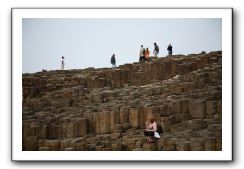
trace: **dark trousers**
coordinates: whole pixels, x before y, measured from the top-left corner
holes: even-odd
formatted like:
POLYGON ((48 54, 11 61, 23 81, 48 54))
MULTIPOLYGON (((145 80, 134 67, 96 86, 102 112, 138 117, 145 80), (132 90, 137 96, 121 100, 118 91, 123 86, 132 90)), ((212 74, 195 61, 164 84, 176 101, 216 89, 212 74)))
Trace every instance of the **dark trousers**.
POLYGON ((144 131, 144 135, 147 136, 155 137, 154 136, 154 131, 144 131))
POLYGON ((145 58, 146 60, 145 56, 140 56, 139 61, 141 62, 145 62, 145 58))

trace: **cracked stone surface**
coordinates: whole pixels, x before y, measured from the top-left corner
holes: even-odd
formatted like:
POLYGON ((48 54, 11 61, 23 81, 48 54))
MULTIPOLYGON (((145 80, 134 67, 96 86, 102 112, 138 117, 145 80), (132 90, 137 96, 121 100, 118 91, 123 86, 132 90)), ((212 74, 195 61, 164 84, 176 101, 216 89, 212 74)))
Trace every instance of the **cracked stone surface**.
POLYGON ((215 52, 186 55, 175 55, 168 57, 155 59, 151 62, 147 63, 135 63, 122 65, 116 68, 103 68, 99 69, 89 68, 81 70, 60 70, 46 71, 22 75, 23 83, 22 138, 23 148, 24 151, 141 151, 222 151, 222 51, 215 52), (148 115, 153 115, 157 123, 161 125, 164 131, 160 138, 154 143, 146 143, 146 139, 143 134, 143 129, 148 115))

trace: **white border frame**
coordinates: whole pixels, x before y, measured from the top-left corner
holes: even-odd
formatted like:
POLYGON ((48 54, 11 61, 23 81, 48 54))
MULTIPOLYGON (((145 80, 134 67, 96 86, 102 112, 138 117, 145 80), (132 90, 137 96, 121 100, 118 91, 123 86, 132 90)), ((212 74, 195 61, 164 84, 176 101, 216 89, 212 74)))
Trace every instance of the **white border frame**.
POLYGON ((143 8, 104 8, 62 9, 25 9, 17 8, 12 10, 12 160, 15 161, 232 161, 232 8, 222 9, 171 9, 151 8, 147 9, 143 8), (22 151, 22 69, 22 18, 222 18, 222 76, 222 102, 222 151, 149 151, 145 152, 139 151, 57 151, 22 151))

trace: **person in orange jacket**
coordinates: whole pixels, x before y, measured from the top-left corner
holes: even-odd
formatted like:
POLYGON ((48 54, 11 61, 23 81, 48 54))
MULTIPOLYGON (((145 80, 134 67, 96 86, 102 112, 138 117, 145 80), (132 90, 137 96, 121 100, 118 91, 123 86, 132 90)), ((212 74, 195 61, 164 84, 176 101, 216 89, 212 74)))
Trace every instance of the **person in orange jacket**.
POLYGON ((145 58, 148 63, 149 61, 150 52, 148 48, 146 48, 145 53, 145 58))

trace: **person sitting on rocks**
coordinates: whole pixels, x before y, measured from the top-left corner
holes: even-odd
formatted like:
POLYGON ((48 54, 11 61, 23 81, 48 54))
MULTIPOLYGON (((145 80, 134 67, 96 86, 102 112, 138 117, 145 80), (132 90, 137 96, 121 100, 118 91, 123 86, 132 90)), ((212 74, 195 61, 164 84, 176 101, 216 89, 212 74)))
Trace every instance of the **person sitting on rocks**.
POLYGON ((147 118, 146 125, 146 129, 144 129, 144 134, 147 138, 147 142, 151 142, 150 143, 154 141, 155 136, 156 136, 160 135, 157 133, 157 124, 153 117, 151 116, 147 118))

